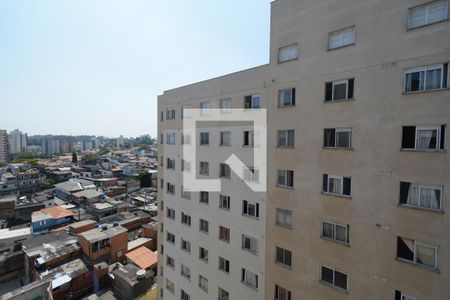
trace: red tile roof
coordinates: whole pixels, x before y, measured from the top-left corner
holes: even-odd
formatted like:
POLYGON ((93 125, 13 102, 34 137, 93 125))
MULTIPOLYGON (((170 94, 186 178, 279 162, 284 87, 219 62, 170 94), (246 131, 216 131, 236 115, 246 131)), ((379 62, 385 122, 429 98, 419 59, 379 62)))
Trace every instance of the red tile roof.
POLYGON ((57 219, 73 216, 73 213, 63 207, 59 206, 53 206, 55 207, 45 208, 35 212, 33 212, 33 215, 43 214, 47 214, 51 216, 52 218, 57 219))

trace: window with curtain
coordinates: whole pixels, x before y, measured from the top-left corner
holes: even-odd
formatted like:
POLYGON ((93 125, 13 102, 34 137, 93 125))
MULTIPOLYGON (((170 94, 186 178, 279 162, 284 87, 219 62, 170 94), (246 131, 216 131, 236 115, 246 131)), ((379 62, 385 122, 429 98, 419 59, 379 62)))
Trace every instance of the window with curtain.
POLYGON ((424 243, 416 241, 412 239, 401 237, 397 237, 397 258, 408 261, 435 269, 437 268, 437 263, 438 247, 424 243))
POLYGON ((412 184, 408 182, 400 182, 400 204, 421 208, 437 210, 441 210, 442 187, 436 186, 429 186, 418 184, 412 184))
POLYGON ((276 225, 283 226, 283 227, 292 228, 292 211, 284 209, 278 208, 276 210, 276 225))
POLYGON ((291 300, 291 292, 288 290, 280 286, 276 285, 275 286, 275 300, 291 300))
POLYGON ((405 83, 404 92, 406 93, 423 91, 441 89, 448 87, 448 62, 443 64, 414 68, 405 70, 405 83))
POLYGON ((432 1, 428 3, 418 6, 409 9, 408 22, 408 28, 411 29, 430 24, 431 24, 448 19, 448 0, 439 0, 435 1, 432 1))

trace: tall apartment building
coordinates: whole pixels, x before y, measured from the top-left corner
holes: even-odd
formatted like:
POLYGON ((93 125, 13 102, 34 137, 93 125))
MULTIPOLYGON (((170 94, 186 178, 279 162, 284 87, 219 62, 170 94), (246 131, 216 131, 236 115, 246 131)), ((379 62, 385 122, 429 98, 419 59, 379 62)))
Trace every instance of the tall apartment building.
POLYGON ((9 156, 9 146, 8 135, 6 130, 1 130, 0 128, 0 162, 5 162, 8 160, 9 156))
POLYGON ((25 152, 27 151, 27 134, 23 134, 20 130, 17 129, 12 131, 9 134, 9 138, 10 154, 15 154, 25 152))
POLYGON ((54 154, 58 154, 61 152, 60 141, 58 140, 53 139, 53 136, 47 136, 42 139, 41 146, 41 150, 43 154, 53 155, 54 154))
MULTIPOLYGON (((159 98, 159 152, 165 155, 160 161, 161 225, 158 251, 160 264, 159 279, 160 299, 393 299, 398 300, 447 299, 450 292, 450 235, 450 219, 445 212, 449 197, 447 191, 450 180, 448 145, 450 117, 449 65, 450 55, 449 0, 428 1, 418 0, 381 1, 361 0, 279 0, 272 2, 270 60, 267 65, 165 92, 159 98), (258 103, 267 110, 267 193, 249 192, 237 184, 232 184, 229 213, 221 211, 222 198, 211 195, 208 207, 200 205, 197 194, 190 201, 181 197, 182 108, 246 107, 251 95, 260 96, 258 103), (233 248, 233 240, 246 232, 250 230, 258 241, 261 260, 250 261, 238 240, 233 248), (259 219, 253 219, 257 224, 254 229, 244 214, 245 199, 259 204, 259 219), (221 225, 231 227, 231 242, 223 247, 217 237, 221 225), (215 224, 207 237, 197 229, 201 218, 211 218, 215 224), (229 276, 223 276, 221 255, 229 255, 229 276), (199 246, 208 250, 209 263, 204 265, 199 258, 199 246), (186 213, 192 223, 192 227, 184 226, 186 213), (266 226, 260 236, 258 226, 266 226), (208 286, 207 293, 203 292, 205 280, 208 286), (188 244, 191 254, 183 250, 188 244), (186 267, 190 268, 187 280, 186 267)), ((222 124, 213 124, 211 128, 198 128, 196 138, 202 142, 202 132, 209 132, 211 139, 220 139, 221 131, 231 131, 231 152, 244 157, 247 128, 224 129, 222 124)), ((209 174, 220 172, 223 157, 230 152, 219 147, 218 140, 205 147, 198 145, 197 169, 209 165, 209 174)))

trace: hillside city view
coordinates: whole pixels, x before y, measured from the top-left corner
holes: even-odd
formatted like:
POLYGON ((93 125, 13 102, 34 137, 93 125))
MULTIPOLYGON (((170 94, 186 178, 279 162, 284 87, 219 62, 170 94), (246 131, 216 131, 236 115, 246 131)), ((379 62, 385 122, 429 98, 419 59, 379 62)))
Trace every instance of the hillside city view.
POLYGON ((450 0, 277 0, 181 1, 59 0, 23 1, 0 1, 0 200, 0 300, 132 299, 143 300, 450 300, 450 218, 448 214, 450 181, 450 75, 450 0))

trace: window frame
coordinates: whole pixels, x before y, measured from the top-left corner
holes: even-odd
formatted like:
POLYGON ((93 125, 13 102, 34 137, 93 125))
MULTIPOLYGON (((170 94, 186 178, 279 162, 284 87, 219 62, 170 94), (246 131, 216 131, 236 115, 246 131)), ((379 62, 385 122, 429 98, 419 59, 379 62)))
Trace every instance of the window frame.
POLYGON ((355 25, 351 25, 341 29, 333 31, 328 33, 328 37, 327 50, 330 51, 351 46, 356 44, 356 27, 355 25), (343 38, 343 33, 352 29, 353 29, 353 41, 350 43, 344 44, 342 40, 343 38), (330 41, 331 37, 335 36, 336 34, 340 34, 340 42, 339 46, 333 47, 330 46, 330 41))
POLYGON ((291 149, 295 148, 295 129, 281 129, 277 130, 277 148, 286 148, 291 149), (280 141, 280 135, 284 135, 285 143, 286 144, 281 144, 280 141), (292 142, 289 138, 289 133, 292 132, 292 142))
POLYGON ((219 176, 220 178, 229 179, 231 178, 231 169, 228 164, 224 163, 219 163, 219 176), (221 171, 225 171, 224 173, 221 171))
POLYGON ((202 101, 204 102, 200 102, 200 116, 206 116, 210 114, 210 102, 208 101, 202 101))
POLYGON ((293 258, 292 251, 289 250, 278 246, 275 246, 275 263, 276 263, 282 266, 290 269, 292 268, 293 258), (282 255, 282 261, 279 261, 278 258, 278 251, 281 251, 282 255), (290 256, 290 264, 287 264, 286 259, 288 252, 290 256))
POLYGON ((293 44, 286 45, 278 48, 277 55, 277 60, 278 64, 286 63, 287 62, 298 60, 300 54, 299 47, 298 43, 291 43, 293 44), (294 48, 296 49, 296 53, 295 57, 290 57, 284 60, 281 59, 281 52, 286 49, 287 50, 293 49, 294 48))
MULTIPOLYGON (((413 250, 413 260, 408 260, 410 259, 399 257, 397 254, 396 257, 397 259, 403 262, 409 263, 418 266, 432 270, 438 270, 439 258, 439 248, 441 248, 437 245, 434 245, 428 244, 424 242, 418 241, 414 239, 400 236, 396 237, 399 239, 407 239, 413 241, 414 245, 413 250), (423 264, 417 261, 417 246, 426 247, 424 248, 434 249, 434 266, 430 266, 425 264, 423 264)), ((398 240, 397 242, 397 252, 398 250, 398 240)))
POLYGON ((275 225, 286 228, 291 229, 293 228, 293 211, 291 210, 280 208, 276 208, 275 213, 275 225), (281 223, 278 220, 278 212, 282 213, 283 219, 286 220, 286 213, 290 213, 291 217, 290 218, 291 221, 290 224, 285 223, 287 222, 281 223))
POLYGON ((200 289, 207 293, 208 293, 208 279, 205 277, 199 274, 199 283, 198 285, 200 289))
POLYGON ((191 280, 191 272, 190 268, 185 265, 182 262, 181 264, 180 271, 180 275, 187 279, 187 280, 191 280))
POLYGON ((337 268, 330 267, 326 265, 321 265, 320 278, 320 282, 322 282, 324 284, 342 291, 348 292, 349 288, 349 285, 348 274, 339 270, 335 269, 337 268), (336 285, 335 280, 336 276, 336 272, 340 273, 346 276, 346 288, 343 288, 336 285), (333 272, 333 283, 323 280, 323 268, 334 271, 333 272))
POLYGON ((350 245, 349 234, 349 229, 350 225, 348 224, 344 224, 326 220, 322 218, 321 223, 321 238, 325 240, 330 241, 336 242, 345 245, 350 245), (333 235, 334 236, 330 237, 324 235, 324 225, 325 223, 329 224, 333 226, 333 235), (345 241, 340 240, 336 238, 337 234, 337 228, 338 226, 344 228, 345 228, 345 241))
POLYGON ((280 89, 278 91, 278 108, 296 107, 296 88, 294 87, 290 87, 292 88, 288 88, 280 89), (284 97, 286 91, 287 91, 290 90, 291 95, 290 99, 289 104, 285 104, 284 97))
POLYGON ((439 23, 447 21, 449 18, 449 1, 447 0, 445 1, 446 5, 446 14, 445 18, 433 22, 429 22, 429 13, 428 15, 430 3, 431 4, 436 2, 440 2, 440 0, 433 0, 435 1, 430 1, 411 7, 408 10, 407 25, 407 31, 412 30, 439 23), (422 7, 424 7, 426 11, 426 15, 425 15, 427 22, 423 24, 415 26, 411 26, 411 11, 422 7))
POLYGON ((222 271, 228 274, 230 273, 230 261, 227 259, 223 257, 219 256, 218 261, 218 270, 222 271))
POLYGON ((230 113, 232 108, 232 102, 231 98, 224 98, 219 100, 220 112, 223 113, 230 113), (229 106, 224 106, 223 103, 229 103, 229 106))
POLYGON ((231 197, 226 195, 220 194, 219 197, 219 208, 223 210, 229 211, 231 206, 231 197), (227 205, 222 205, 225 203, 227 203, 227 205), (223 200, 226 199, 225 201, 223 200))
POLYGON ((259 219, 260 207, 259 203, 255 201, 246 200, 242 200, 242 215, 248 217, 255 219, 259 219), (254 210, 254 215, 250 214, 249 213, 250 209, 249 208, 250 206, 254 206, 253 212, 254 210))
POLYGON ((294 170, 283 170, 277 169, 277 184, 275 184, 279 187, 293 189, 294 187, 294 170), (282 172, 284 173, 283 178, 284 176, 284 182, 282 183, 281 184, 279 180, 280 178, 280 172, 282 172), (288 177, 289 177, 288 174, 291 174, 292 186, 288 185, 289 182, 288 177))
POLYGON ((403 94, 410 94, 428 92, 443 90, 448 89, 449 73, 449 65, 448 61, 443 63, 423 66, 408 68, 404 70, 404 81, 403 94), (432 89, 426 89, 427 83, 427 72, 432 70, 441 70, 440 87, 432 89), (407 78, 408 74, 412 74, 414 73, 419 73, 421 77, 420 77, 419 90, 415 91, 408 91, 407 88, 408 83, 407 78), (422 71, 424 73, 424 77, 422 80, 422 71), (444 76, 445 72, 447 74, 445 78, 444 76), (420 86, 424 87, 420 90, 420 86))
POLYGON ((219 226, 219 230, 218 239, 225 242, 230 243, 231 236, 231 232, 230 228, 220 225, 219 226))
POLYGON ((259 243, 258 239, 255 238, 246 234, 242 234, 242 239, 241 248, 246 251, 257 256, 259 255, 259 243), (249 241, 250 248, 246 248, 245 246, 245 242, 247 238, 249 241), (255 249, 252 249, 252 242, 254 242, 253 244, 255 249))
POLYGON ((192 247, 191 246, 191 242, 182 238, 181 237, 180 249, 190 254, 191 252, 192 247), (187 247, 184 246, 186 245, 187 247))
POLYGON ((259 285, 259 281, 258 274, 255 273, 248 270, 244 268, 241 268, 241 282, 245 285, 254 289, 257 290, 259 285), (255 280, 255 284, 252 284, 248 279, 249 276, 247 275, 249 275, 253 276, 255 280))
POLYGON ((219 146, 231 146, 231 131, 221 131, 220 134, 219 146), (228 143, 223 143, 225 142, 223 141, 227 139, 224 139, 224 135, 227 134, 229 135, 228 139, 228 143))

